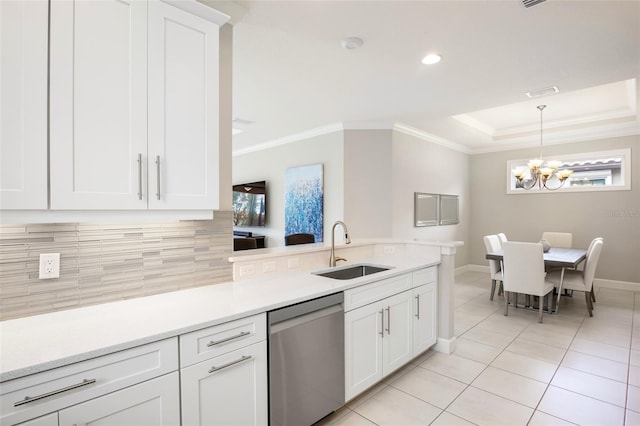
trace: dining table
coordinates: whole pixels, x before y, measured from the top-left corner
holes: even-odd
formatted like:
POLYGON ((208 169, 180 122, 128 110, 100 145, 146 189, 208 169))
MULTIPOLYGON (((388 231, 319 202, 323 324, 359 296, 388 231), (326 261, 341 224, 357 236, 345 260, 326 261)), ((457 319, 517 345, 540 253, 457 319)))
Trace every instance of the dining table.
MULTIPOLYGON (((555 313, 558 313, 560 298, 562 291, 562 286, 564 278, 565 269, 576 269, 586 258, 587 249, 569 248, 551 247, 549 250, 543 253, 544 263, 546 267, 557 267, 562 268, 560 278, 560 282, 558 287, 557 300, 555 308, 555 313)), ((495 260, 502 262, 503 258, 503 251, 500 249, 486 254, 486 259, 495 260)))

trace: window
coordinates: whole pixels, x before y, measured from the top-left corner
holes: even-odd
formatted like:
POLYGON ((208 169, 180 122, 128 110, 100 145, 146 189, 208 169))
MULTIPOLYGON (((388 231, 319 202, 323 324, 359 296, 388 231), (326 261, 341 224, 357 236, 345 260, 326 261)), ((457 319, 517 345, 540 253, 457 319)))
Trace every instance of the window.
POLYGON ((512 194, 550 192, 571 192, 592 191, 631 190, 631 149, 606 151, 560 156, 552 158, 545 156, 545 160, 558 160, 561 164, 558 169, 569 169, 574 171, 564 184, 558 189, 560 182, 555 178, 549 181, 549 187, 555 190, 539 189, 538 185, 529 190, 523 188, 531 185, 532 181, 530 172, 521 184, 514 176, 514 170, 528 170, 528 160, 508 160, 507 165, 507 193, 512 194))

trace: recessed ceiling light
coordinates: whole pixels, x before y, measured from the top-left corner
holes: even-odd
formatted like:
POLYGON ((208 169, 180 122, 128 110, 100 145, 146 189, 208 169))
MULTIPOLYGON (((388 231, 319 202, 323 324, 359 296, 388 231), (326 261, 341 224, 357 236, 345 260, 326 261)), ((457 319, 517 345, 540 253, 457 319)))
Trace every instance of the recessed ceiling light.
POLYGON ((423 58, 421 62, 424 64, 429 65, 436 64, 440 62, 442 57, 438 54, 429 54, 423 58))
POLYGON ((361 38, 357 37, 348 37, 341 40, 341 46, 345 49, 351 50, 359 48, 363 45, 363 41, 361 38))

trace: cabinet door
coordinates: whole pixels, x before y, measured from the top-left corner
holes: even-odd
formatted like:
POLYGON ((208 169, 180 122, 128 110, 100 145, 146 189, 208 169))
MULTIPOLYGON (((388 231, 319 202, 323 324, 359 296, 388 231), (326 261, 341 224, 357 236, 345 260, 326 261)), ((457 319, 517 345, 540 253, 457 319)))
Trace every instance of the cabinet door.
POLYGON ((51 209, 138 209, 146 207, 147 99, 146 59, 147 55, 147 2, 134 0, 51 0, 50 65, 50 157, 51 209), (140 154, 142 162, 137 162, 140 154))
POLYGON ((268 424, 267 387, 267 348, 266 340, 188 367, 181 370, 181 382, 182 424, 191 426, 202 425, 238 426, 263 425, 268 424))
POLYGON ((193 15, 164 2, 151 2, 149 6, 149 158, 149 207, 155 209, 217 209, 219 205, 218 185, 219 171, 218 160, 219 116, 218 73, 219 29, 218 25, 198 16, 193 15))
POLYGON ((47 114, 48 2, 44 0, 27 1, 19 0, 1 0, 0 5, 0 203, 0 209, 47 209, 47 114))
POLYGON ((423 352, 436 343, 437 337, 436 321, 437 315, 437 296, 435 283, 431 283, 413 289, 414 305, 413 334, 413 355, 416 356, 423 352))
POLYGON ((381 303, 373 303, 345 313, 345 399, 348 401, 372 385, 383 378, 382 365, 382 354, 383 312, 381 303))
POLYGON ((21 423, 20 423, 15 426, 58 426, 58 412, 53 413, 41 417, 21 423))
POLYGON ((385 376, 401 367, 411 360, 413 356, 412 339, 413 312, 412 303, 412 291, 407 291, 383 300, 384 318, 383 359, 383 375, 385 376))
POLYGON ((60 425, 107 426, 111 425, 128 426, 163 426, 180 424, 179 382, 178 371, 141 383, 71 407, 60 411, 59 416, 60 425))

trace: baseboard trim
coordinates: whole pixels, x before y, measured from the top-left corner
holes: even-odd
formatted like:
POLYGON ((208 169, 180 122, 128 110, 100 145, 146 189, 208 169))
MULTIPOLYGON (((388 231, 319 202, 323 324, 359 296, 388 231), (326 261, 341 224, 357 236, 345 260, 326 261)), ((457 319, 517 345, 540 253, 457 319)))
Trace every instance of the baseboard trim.
POLYGON ((612 280, 600 279, 596 278, 594 281, 594 285, 596 289, 601 288, 607 288, 625 290, 640 292, 640 283, 612 280))
POLYGON ((468 272, 484 272, 489 273, 489 267, 485 265, 474 265, 468 264, 470 265, 465 265, 460 267, 456 269, 456 274, 460 271, 459 273, 468 272))
MULTIPOLYGON (((594 281, 594 286, 597 288, 608 288, 640 292, 640 283, 624 281, 595 278, 594 281)), ((489 273, 489 266, 468 264, 463 266, 456 268, 455 273, 460 274, 466 272, 484 272, 489 273)))
POLYGON ((455 336, 449 339, 446 339, 438 337, 436 343, 433 348, 435 351, 447 354, 450 354, 454 352, 456 347, 456 338, 455 336))

